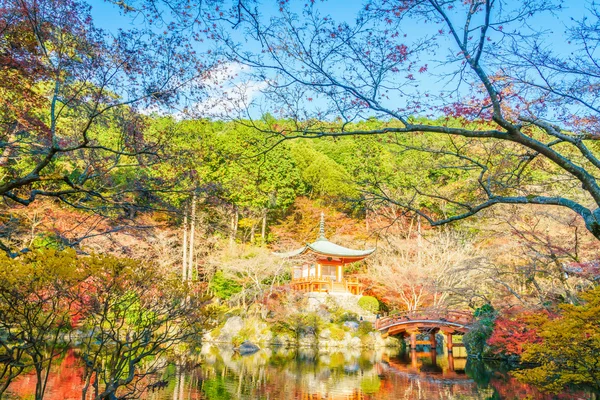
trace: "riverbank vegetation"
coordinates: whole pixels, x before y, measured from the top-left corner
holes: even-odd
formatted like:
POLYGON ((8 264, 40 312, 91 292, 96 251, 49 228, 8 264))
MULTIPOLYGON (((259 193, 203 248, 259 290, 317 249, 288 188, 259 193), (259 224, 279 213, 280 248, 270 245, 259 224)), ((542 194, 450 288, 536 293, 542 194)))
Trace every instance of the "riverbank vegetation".
POLYGON ((156 372, 164 361, 160 356, 171 348, 201 334, 211 323, 213 307, 209 305, 209 298, 193 285, 181 282, 180 277, 149 262, 141 263, 130 259, 93 255, 79 258, 73 250, 58 251, 50 249, 34 251, 16 259, 1 256, 0 323, 2 337, 2 369, 0 373, 0 397, 10 388, 10 384, 22 374, 34 369, 36 378, 35 398, 43 399, 51 368, 70 346, 76 345, 85 368, 82 396, 93 393, 93 398, 102 399, 116 398, 116 392, 134 395, 139 391, 138 386, 145 376, 156 372))
MULTIPOLYGON (((554 67, 569 75, 573 90, 551 85, 553 73, 542 87, 516 78, 526 67, 514 64, 514 75, 487 75, 480 65, 485 39, 479 47, 466 46, 458 53, 475 77, 468 86, 477 93, 464 102, 431 105, 428 113, 413 105, 399 114, 357 88, 344 84, 312 62, 308 72, 298 72, 296 63, 282 67, 292 81, 276 83, 263 74, 277 56, 290 57, 289 46, 269 46, 261 59, 248 58, 224 31, 187 31, 188 15, 153 15, 151 0, 113 5, 119 17, 144 16, 142 25, 116 33, 97 28, 90 5, 72 0, 0 3, 0 299, 0 397, 23 373, 36 375, 35 399, 43 399, 52 365, 74 344, 85 367, 82 394, 105 400, 137 395, 150 387, 155 372, 165 367, 167 351, 217 337, 238 346, 249 339, 293 345, 323 342, 369 347, 380 340, 363 316, 413 313, 428 309, 470 311, 476 319, 464 342, 473 357, 502 357, 520 364, 513 376, 555 393, 568 385, 585 385, 600 391, 598 331, 600 310, 598 238, 598 153, 593 89, 582 91, 581 68, 595 70, 591 55, 576 62, 534 54, 543 71, 554 67), (320 213, 325 213, 325 236, 352 249, 378 247, 374 256, 363 262, 346 265, 344 273, 359 279, 366 295, 352 305, 326 304, 306 310, 308 300, 290 289, 291 263, 274 255, 273 251, 289 251, 317 238, 320 213), (252 77, 263 76, 266 105, 278 99, 280 105, 238 115, 241 107, 227 109, 236 118, 208 117, 193 108, 209 97, 215 75, 238 79, 232 69, 252 66, 252 77), (330 110, 321 114, 312 107, 294 114, 295 101, 319 102, 330 110), (548 105, 562 115, 563 129, 543 120, 548 105), (220 44, 219 51, 195 52, 196 44, 208 37, 220 44), (587 117, 579 117, 568 102, 576 92, 587 117), (230 321, 239 325, 231 336, 230 321), (527 87, 535 93, 526 102, 527 87), (307 73, 312 84, 298 77, 307 73)), ((305 41, 301 37, 271 36, 256 26, 261 19, 242 19, 249 9, 239 9, 240 23, 257 29, 255 39, 305 41)), ((568 30, 579 47, 598 38, 578 33, 598 30, 583 19, 568 30)), ((323 30, 307 28, 323 45, 332 45, 350 32, 345 24, 323 41, 323 30)), ((396 73, 409 55, 400 45, 401 57, 385 58, 386 73, 396 73)), ((366 9, 372 32, 381 32, 376 19, 397 14, 366 9)), ((294 29, 293 13, 283 5, 279 29, 294 29)), ((548 10, 534 2, 525 2, 526 15, 548 10)), ((472 14, 487 13, 484 3, 470 6, 472 14)), ((371 62, 347 71, 351 75, 378 63, 371 62)), ((426 8, 420 17, 445 11, 426 8)), ((305 63, 309 52, 296 55, 305 63)))

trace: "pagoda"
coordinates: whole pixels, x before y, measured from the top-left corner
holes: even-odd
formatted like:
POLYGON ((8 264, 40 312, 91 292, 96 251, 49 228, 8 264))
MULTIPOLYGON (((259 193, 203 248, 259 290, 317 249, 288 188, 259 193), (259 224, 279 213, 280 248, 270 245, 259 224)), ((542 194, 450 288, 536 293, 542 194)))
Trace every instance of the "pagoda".
POLYGON ((338 292, 358 295, 362 292, 360 284, 356 278, 345 278, 344 273, 344 268, 346 264, 363 260, 374 252, 376 248, 365 250, 358 250, 347 248, 331 242, 325 236, 324 213, 321 213, 319 235, 316 241, 296 250, 284 253, 276 253, 279 257, 288 258, 300 258, 300 256, 308 256, 309 261, 293 268, 291 285, 294 290, 309 292, 338 292))

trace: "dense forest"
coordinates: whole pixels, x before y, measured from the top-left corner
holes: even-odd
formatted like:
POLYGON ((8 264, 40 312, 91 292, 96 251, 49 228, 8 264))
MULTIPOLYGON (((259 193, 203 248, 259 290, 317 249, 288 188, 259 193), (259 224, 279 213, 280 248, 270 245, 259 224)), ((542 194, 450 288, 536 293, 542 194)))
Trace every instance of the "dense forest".
MULTIPOLYGON (((202 14, 215 28, 196 31, 185 12, 162 13, 167 2, 108 3, 120 17, 144 15, 140 26, 110 34, 94 25, 90 5, 73 1, 0 1, 0 398, 23 373, 36 375, 35 399, 43 399, 54 362, 66 355, 75 333, 91 333, 77 343, 85 371, 83 393, 98 399, 114 399, 142 393, 170 350, 220 336, 231 317, 242 317, 247 323, 233 339, 235 346, 265 332, 299 340, 325 330, 343 339, 350 319, 363 346, 373 345, 373 325, 330 304, 325 316, 307 310, 302 295, 290 288, 294 261, 276 256, 317 240, 322 212, 326 238, 353 249, 377 248, 372 258, 344 266, 344 273, 361 282, 364 315, 408 315, 426 310, 467 312, 475 319, 463 340, 470 357, 506 359, 521 364, 513 377, 554 393, 570 385, 600 389, 600 305, 597 208, 600 198, 596 175, 599 155, 594 103, 585 96, 597 91, 594 81, 579 99, 587 115, 565 103, 583 82, 574 77, 572 91, 529 85, 544 92, 535 100, 526 100, 525 77, 516 72, 513 76, 486 75, 478 63, 484 53, 465 44, 466 62, 481 81, 477 93, 460 104, 432 105, 428 113, 409 105, 400 114, 360 91, 370 86, 356 78, 368 62, 336 74, 326 68, 342 47, 359 59, 349 39, 329 50, 340 36, 360 37, 363 32, 342 24, 327 34, 307 73, 287 58, 306 63, 309 51, 293 52, 309 39, 259 27, 260 19, 240 3, 233 14, 259 42, 272 43, 259 59, 240 50, 237 35, 227 33, 228 19, 202 14), (264 79, 266 104, 280 105, 263 110, 227 110, 228 118, 191 113, 188 103, 209 97, 207 77, 224 75, 240 62, 264 79), (313 103, 313 95, 296 87, 313 89, 331 109, 327 113, 305 105, 305 113, 298 112, 298 98, 313 103), (564 129, 520 111, 544 115, 563 111, 564 129), (285 73, 279 83, 264 76, 274 59, 285 73), (208 37, 220 46, 197 55, 195 45, 208 37), (275 44, 286 36, 290 47, 275 44)), ((398 45, 380 64, 395 73, 411 54, 398 45)), ((296 14, 283 3, 278 27, 295 33, 296 14)), ((582 46, 598 38, 575 33, 593 30, 586 19, 570 31, 582 46)), ((327 18, 323 27, 308 22, 303 31, 317 41, 329 27, 327 18)), ((578 77, 575 66, 546 57, 542 68, 559 66, 578 77)), ((358 22, 383 20, 389 14, 384 1, 372 16, 358 22)), ((546 11, 547 6, 525 1, 525 14, 546 11)), ((464 5, 470 14, 486 13, 485 3, 464 5)), ((592 76, 590 62, 585 56, 578 65, 592 76)), ((374 21, 369 34, 382 28, 374 21)))

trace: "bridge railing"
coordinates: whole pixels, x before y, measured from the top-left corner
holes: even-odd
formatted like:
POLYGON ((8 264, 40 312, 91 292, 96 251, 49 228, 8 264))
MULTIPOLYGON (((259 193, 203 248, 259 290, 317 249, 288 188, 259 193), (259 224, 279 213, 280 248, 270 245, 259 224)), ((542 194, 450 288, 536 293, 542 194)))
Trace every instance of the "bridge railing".
POLYGON ((376 321, 375 325, 376 329, 383 329, 401 323, 408 323, 415 320, 438 321, 453 323, 463 325, 469 325, 474 321, 471 313, 460 311, 436 310, 421 310, 419 311, 407 312, 392 316, 380 318, 376 321))

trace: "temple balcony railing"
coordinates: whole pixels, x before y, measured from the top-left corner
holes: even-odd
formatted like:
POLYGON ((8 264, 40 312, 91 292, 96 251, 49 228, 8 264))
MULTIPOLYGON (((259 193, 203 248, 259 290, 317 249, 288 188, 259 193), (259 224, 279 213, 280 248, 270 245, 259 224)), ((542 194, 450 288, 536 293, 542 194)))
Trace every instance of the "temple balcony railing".
POLYGON ((331 291, 333 283, 331 280, 313 277, 305 277, 299 278, 292 279, 291 284, 292 289, 300 291, 309 292, 326 292, 331 291))
POLYGON ((332 278, 319 278, 312 276, 314 277, 309 277, 293 278, 291 282, 291 287, 295 290, 307 292, 346 292, 357 295, 361 294, 361 285, 357 277, 346 277, 340 282, 332 278))

